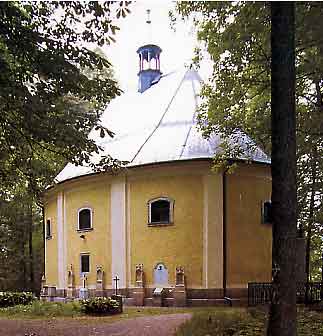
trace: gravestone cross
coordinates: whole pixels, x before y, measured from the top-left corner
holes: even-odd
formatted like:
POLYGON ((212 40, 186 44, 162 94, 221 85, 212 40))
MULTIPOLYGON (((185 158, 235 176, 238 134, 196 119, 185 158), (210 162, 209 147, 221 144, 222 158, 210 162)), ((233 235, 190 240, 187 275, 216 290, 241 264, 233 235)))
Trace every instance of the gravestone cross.
POLYGON ((115 295, 118 295, 118 281, 121 279, 116 275, 113 279, 113 280, 115 283, 115 295))

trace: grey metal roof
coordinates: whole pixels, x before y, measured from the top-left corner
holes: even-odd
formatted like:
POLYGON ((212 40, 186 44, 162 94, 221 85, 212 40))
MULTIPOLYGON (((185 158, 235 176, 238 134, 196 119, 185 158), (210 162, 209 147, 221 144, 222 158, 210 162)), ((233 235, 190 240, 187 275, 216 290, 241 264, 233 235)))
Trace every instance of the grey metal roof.
MULTIPOLYGON (((95 140, 104 150, 103 155, 109 155, 120 160, 129 161, 129 166, 135 166, 153 163, 204 158, 211 158, 221 150, 221 138, 219 134, 212 134, 209 139, 203 138, 196 121, 196 113, 198 102, 198 95, 201 85, 201 78, 195 70, 185 69, 179 71, 175 71, 162 76, 160 81, 144 92, 128 92, 113 100, 109 105, 101 118, 102 124, 115 133, 114 138, 106 137, 100 139, 99 132, 94 130, 90 133, 89 137, 95 140)), ((247 144, 253 141, 246 135, 242 133, 239 137, 239 144, 246 150, 239 158, 244 159, 250 159, 257 162, 270 163, 270 159, 258 148, 250 153, 247 144)), ((56 176, 57 183, 65 180, 92 173, 91 167, 68 165, 56 176)), ((98 155, 93 155, 92 162, 98 162, 98 155)))

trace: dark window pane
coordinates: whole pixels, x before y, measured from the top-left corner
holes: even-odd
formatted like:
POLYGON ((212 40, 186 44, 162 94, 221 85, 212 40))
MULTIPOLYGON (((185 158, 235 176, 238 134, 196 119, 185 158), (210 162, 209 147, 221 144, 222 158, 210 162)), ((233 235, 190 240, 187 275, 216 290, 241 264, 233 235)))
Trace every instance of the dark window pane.
POLYGON ((79 228, 80 230, 84 229, 88 229, 91 228, 91 211, 88 209, 84 209, 79 212, 79 228))
POLYGON ((90 267, 89 260, 89 255, 81 255, 81 272, 83 273, 85 272, 89 272, 90 269, 88 268, 90 267))
POLYGON ((272 223, 272 206, 271 202, 267 201, 268 202, 264 202, 263 209, 263 223, 272 223))
POLYGON ((49 219, 46 221, 46 237, 51 237, 51 223, 49 219))
POLYGON ((151 204, 151 223, 169 223, 170 221, 170 202, 166 200, 159 200, 152 203, 151 204))

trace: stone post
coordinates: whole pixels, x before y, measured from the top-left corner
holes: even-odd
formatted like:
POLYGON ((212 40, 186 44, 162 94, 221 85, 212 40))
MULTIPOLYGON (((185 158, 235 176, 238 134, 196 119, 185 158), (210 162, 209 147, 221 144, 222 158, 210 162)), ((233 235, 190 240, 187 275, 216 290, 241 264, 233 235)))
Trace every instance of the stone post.
POLYGON ((47 297, 47 301, 54 301, 55 297, 57 296, 56 293, 56 287, 54 286, 47 286, 48 288, 47 297))
POLYGON ((44 288, 46 285, 46 279, 44 274, 43 273, 41 280, 41 289, 40 294, 42 295, 44 292, 44 288))
POLYGON ((136 266, 136 272, 135 276, 136 282, 136 287, 135 287, 133 292, 134 304, 137 306, 143 306, 144 304, 144 299, 145 295, 144 288, 144 279, 143 264, 139 264, 137 265, 136 266))
POLYGON ((83 274, 82 279, 82 286, 84 286, 79 289, 79 298, 83 300, 83 299, 87 299, 88 297, 88 288, 86 287, 86 283, 87 279, 85 274, 83 274))
POLYGON ((48 296, 48 286, 46 284, 46 279, 44 274, 43 273, 41 280, 41 285, 40 298, 42 301, 46 301, 48 296))
POLYGON ((68 270, 68 280, 67 297, 69 299, 73 299, 75 296, 75 291, 74 278, 73 267, 71 263, 68 270))
POLYGON ((158 287, 154 289, 153 294, 153 300, 152 302, 153 306, 158 307, 162 307, 163 305, 163 300, 165 293, 165 292, 164 288, 160 287, 158 287))
POLYGON ((94 294, 98 297, 103 297, 104 292, 103 279, 104 274, 103 267, 99 265, 98 265, 96 269, 96 294, 94 294))
POLYGON ((186 306, 186 292, 185 279, 184 268, 180 266, 179 265, 176 269, 175 279, 176 279, 174 291, 174 305, 180 307, 186 306))

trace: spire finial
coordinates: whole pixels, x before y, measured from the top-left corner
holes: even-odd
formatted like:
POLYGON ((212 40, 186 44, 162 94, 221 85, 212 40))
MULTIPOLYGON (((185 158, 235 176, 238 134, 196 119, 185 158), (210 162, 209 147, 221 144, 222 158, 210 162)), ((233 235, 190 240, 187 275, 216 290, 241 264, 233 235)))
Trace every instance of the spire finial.
POLYGON ((147 22, 147 24, 151 24, 151 21, 150 16, 151 10, 149 9, 146 10, 147 16, 146 24, 147 22))
POLYGON ((146 23, 148 25, 147 28, 147 38, 146 36, 147 40, 146 43, 151 43, 152 41, 152 27, 151 22, 152 24, 151 17, 151 9, 147 9, 146 12, 147 16, 146 23))

